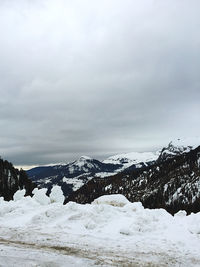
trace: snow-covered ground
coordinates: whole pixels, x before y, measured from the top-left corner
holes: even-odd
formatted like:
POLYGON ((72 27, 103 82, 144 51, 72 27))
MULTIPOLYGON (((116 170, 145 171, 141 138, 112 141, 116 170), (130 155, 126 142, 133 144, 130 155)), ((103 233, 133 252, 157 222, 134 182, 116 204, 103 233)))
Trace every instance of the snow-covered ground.
POLYGON ((84 266, 88 267, 93 266, 97 266, 94 260, 87 259, 74 256, 67 255, 61 251, 56 251, 56 249, 47 247, 47 248, 18 243, 16 242, 6 242, 0 240, 0 266, 5 267, 16 267, 14 266, 27 267, 39 266, 48 267, 65 267, 84 266))
POLYGON ((2 198, 0 201, 0 266, 99 266, 200 266, 200 213, 192 214, 188 216, 182 211, 173 216, 162 209, 148 210, 150 209, 144 209, 141 203, 130 203, 123 195, 103 196, 96 200, 91 204, 87 204, 83 205, 72 202, 62 206, 62 195, 57 188, 49 199, 45 195, 45 190, 36 190, 34 198, 28 197, 23 197, 25 191, 19 192, 15 196, 15 201, 5 202, 2 198))

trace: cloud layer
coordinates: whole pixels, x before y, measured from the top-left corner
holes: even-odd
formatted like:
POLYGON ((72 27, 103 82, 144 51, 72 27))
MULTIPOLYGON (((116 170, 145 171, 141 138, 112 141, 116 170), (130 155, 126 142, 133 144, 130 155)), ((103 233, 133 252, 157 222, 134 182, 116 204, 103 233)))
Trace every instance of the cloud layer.
POLYGON ((51 162, 67 161, 84 154, 100 158, 119 152, 151 150, 166 144, 169 140, 177 137, 198 135, 200 128, 199 118, 200 110, 200 37, 199 33, 200 23, 199 11, 200 1, 172 0, 167 1, 111 0, 94 1, 90 0, 58 1, 25 1, 1 1, 0 6, 0 85, 0 141, 1 155, 19 165, 45 164, 51 162))

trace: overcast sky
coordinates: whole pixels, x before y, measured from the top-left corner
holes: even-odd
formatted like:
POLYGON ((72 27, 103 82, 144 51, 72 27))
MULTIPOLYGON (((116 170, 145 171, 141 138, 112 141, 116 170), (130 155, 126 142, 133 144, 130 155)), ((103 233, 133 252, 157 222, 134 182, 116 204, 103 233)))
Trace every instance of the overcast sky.
POLYGON ((150 151, 161 147, 174 138, 200 135, 200 0, 192 0, 72 0, 36 0, 12 1, 0 0, 0 7, 0 153, 3 158, 11 161, 16 165, 32 165, 74 160, 83 154, 100 159, 116 153, 136 151, 150 151))

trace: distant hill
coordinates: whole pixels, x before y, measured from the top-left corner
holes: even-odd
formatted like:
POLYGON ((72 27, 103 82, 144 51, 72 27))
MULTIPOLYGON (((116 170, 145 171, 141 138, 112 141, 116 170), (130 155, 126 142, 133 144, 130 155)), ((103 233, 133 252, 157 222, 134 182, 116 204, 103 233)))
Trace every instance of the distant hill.
POLYGON ((20 189, 26 189, 26 195, 31 195, 32 190, 37 186, 28 178, 28 177, 25 171, 21 170, 19 170, 13 167, 12 163, 2 159, 0 159, 0 197, 4 197, 4 199, 9 201, 9 200, 13 199, 13 196, 16 191, 20 189))

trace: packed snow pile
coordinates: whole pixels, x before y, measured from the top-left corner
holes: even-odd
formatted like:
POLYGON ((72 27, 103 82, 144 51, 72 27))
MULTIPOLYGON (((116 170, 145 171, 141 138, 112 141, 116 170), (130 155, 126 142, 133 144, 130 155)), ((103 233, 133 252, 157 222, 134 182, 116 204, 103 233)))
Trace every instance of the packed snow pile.
POLYGON ((60 186, 55 185, 52 189, 50 194, 50 198, 51 202, 57 202, 63 204, 65 198, 62 191, 60 186))
POLYGON ((13 197, 14 201, 16 201, 22 199, 25 195, 26 191, 24 188, 23 190, 19 190, 15 193, 13 197))
POLYGON ((47 189, 45 188, 40 189, 36 188, 33 191, 34 196, 33 197, 34 200, 37 200, 35 201, 42 205, 46 205, 50 204, 50 198, 46 195, 47 189))
POLYGON ((120 233, 120 229, 125 227, 137 235, 147 231, 149 232, 155 233, 162 230, 163 235, 165 231, 167 237, 170 233, 174 234, 178 228, 183 230, 188 236, 191 232, 198 235, 200 239, 200 213, 194 214, 187 216, 185 211, 180 211, 173 216, 163 209, 145 209, 140 202, 133 203, 129 202, 125 196, 118 194, 101 196, 92 202, 92 204, 78 204, 74 202, 70 202, 63 206, 63 194, 61 189, 56 185, 52 190, 49 198, 46 194, 46 189, 33 189, 34 196, 31 198, 30 196, 24 197, 25 190, 17 191, 14 196, 14 201, 9 201, 9 202, 1 200, 0 209, 0 220, 1 226, 16 227, 16 222, 20 217, 20 226, 33 227, 37 220, 37 226, 44 228, 54 226, 60 228, 67 229, 72 232, 86 233, 91 228, 95 234, 105 235, 112 232, 115 236, 120 233), (15 219, 13 222, 12 214, 15 219))
POLYGON ((111 195, 105 195, 98 198, 93 201, 92 204, 106 204, 114 206, 122 207, 129 203, 129 202, 126 197, 120 194, 115 194, 111 195))
MULTIPOLYGON (((183 211, 178 212, 174 217, 163 209, 145 209, 140 202, 134 203, 129 202, 123 195, 115 195, 103 196, 97 199, 91 204, 80 205, 74 202, 70 202, 65 205, 62 204, 63 200, 62 191, 55 187, 48 198, 44 189, 34 189, 34 197, 24 197, 24 190, 15 194, 14 201, 7 202, 1 199, 0 206, 0 238, 36 244, 54 246, 72 246, 77 249, 85 251, 84 253, 93 253, 102 260, 105 255, 115 258, 120 257, 122 263, 122 259, 128 261, 125 263, 133 263, 136 259, 141 263, 148 263, 159 264, 152 266, 199 266, 200 262, 200 213, 188 215, 183 211), (160 261, 166 262, 166 265, 159 265, 160 261), (171 265, 169 259, 173 260, 171 265)), ((109 266, 108 261, 105 266, 109 266)))

